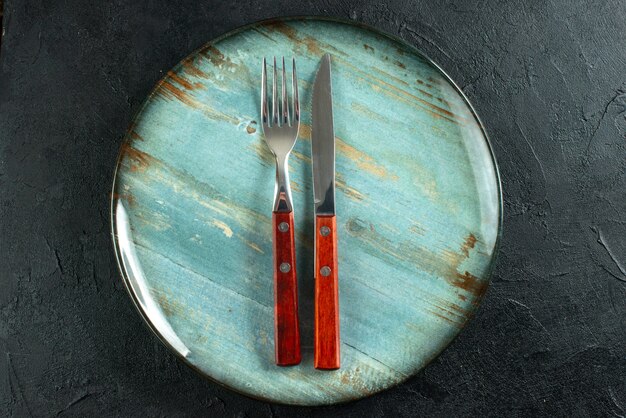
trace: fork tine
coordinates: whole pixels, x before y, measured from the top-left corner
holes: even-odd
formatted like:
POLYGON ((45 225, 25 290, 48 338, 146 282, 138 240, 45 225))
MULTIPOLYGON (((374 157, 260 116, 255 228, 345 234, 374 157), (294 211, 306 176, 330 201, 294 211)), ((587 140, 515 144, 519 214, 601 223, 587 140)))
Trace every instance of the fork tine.
POLYGON ((300 111, 298 91, 297 83, 296 64, 295 57, 292 57, 292 78, 293 104, 293 108, 294 122, 297 124, 300 120, 300 111))
POLYGON ((279 112, 277 98, 277 69, 276 58, 274 55, 273 66, 273 74, 272 97, 272 126, 279 126, 279 112))
POLYGON ((285 60, 283 55, 282 60, 282 105, 281 103, 282 109, 282 124, 285 126, 290 126, 289 109, 288 101, 288 97, 286 85, 286 79, 285 60))
POLYGON ((266 59, 264 56, 262 66, 262 75, 261 98, 261 103, 262 123, 263 127, 269 126, 268 115, 267 92, 267 76, 266 63, 266 59))

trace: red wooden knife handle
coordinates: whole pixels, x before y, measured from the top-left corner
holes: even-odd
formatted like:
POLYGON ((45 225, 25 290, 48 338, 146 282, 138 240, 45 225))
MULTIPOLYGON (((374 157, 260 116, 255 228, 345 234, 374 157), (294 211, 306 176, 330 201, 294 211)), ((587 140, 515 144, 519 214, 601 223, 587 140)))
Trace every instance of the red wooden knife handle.
POLYGON ((315 314, 314 337, 314 367, 318 369, 338 369, 340 365, 340 343, 339 320, 338 291, 337 235, 336 220, 335 216, 324 216, 320 215, 316 217, 315 256, 315 314))
POLYGON ((282 366, 296 365, 300 363, 301 359, 298 307, 296 264, 294 232, 294 223, 293 212, 273 212, 272 221, 273 233, 274 267, 274 282, 275 314, 274 328, 275 334, 275 360, 277 365, 282 366))

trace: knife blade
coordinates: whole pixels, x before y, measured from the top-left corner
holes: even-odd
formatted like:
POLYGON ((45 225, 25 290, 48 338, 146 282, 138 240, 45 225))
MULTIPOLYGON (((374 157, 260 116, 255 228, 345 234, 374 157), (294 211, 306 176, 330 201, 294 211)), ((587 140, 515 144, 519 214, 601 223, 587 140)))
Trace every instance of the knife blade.
POLYGON ((332 100, 331 56, 327 54, 322 58, 313 87, 312 110, 312 127, 311 136, 314 198, 316 219, 315 224, 315 313, 314 336, 314 367, 318 369, 338 369, 340 365, 340 346, 338 288, 337 237, 335 206, 335 143, 332 100))
POLYGON ((333 115, 331 69, 330 55, 326 54, 322 59, 314 84, 312 107, 312 145, 313 179, 315 210, 316 214, 329 215, 335 214, 335 149, 333 115))

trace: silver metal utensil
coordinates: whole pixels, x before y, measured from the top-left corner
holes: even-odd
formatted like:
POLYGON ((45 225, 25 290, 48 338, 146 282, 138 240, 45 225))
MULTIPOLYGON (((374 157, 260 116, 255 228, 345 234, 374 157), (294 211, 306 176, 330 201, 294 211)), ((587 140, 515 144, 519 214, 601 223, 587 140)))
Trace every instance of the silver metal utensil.
POLYGON ((275 329, 275 357, 277 365, 284 366, 299 364, 301 360, 298 309, 293 207, 288 172, 288 158, 297 139, 300 125, 300 113, 295 58, 292 61, 292 97, 290 110, 286 81, 285 59, 282 57, 282 70, 280 100, 277 96, 278 69, 274 56, 270 115, 268 103, 266 58, 263 59, 261 101, 262 127, 266 142, 276 159, 276 184, 272 219, 274 263, 275 329))
POLYGON ((315 287, 314 366, 319 369, 338 369, 340 365, 339 304, 338 291, 337 234, 335 207, 335 142, 333 118, 331 70, 331 57, 327 53, 322 59, 313 88, 311 145, 312 149, 313 182, 315 209, 315 287))

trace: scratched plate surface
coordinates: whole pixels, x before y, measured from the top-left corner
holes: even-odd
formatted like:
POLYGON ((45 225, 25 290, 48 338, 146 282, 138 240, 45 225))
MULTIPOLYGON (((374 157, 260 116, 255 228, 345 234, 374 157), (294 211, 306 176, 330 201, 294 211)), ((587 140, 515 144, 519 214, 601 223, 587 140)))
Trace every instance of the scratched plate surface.
POLYGON ((182 61, 153 91, 129 132, 120 155, 112 200, 114 241, 124 280, 136 305, 152 329, 174 351, 199 372, 235 390, 254 397, 289 404, 316 405, 354 400, 382 390, 413 376, 446 347, 465 325, 486 290, 499 234, 501 211, 499 181, 489 144, 473 112, 455 86, 434 65, 410 47, 364 27, 310 18, 253 25, 222 37, 182 61), (295 212, 303 354, 303 364, 285 369, 274 366, 271 219, 275 168, 259 127, 260 63, 263 56, 296 56, 304 121, 290 163, 295 212), (313 200, 310 149, 310 105, 312 82, 322 54, 332 53, 336 149, 342 368, 336 371, 316 371, 312 365, 313 292, 312 247, 313 200))

